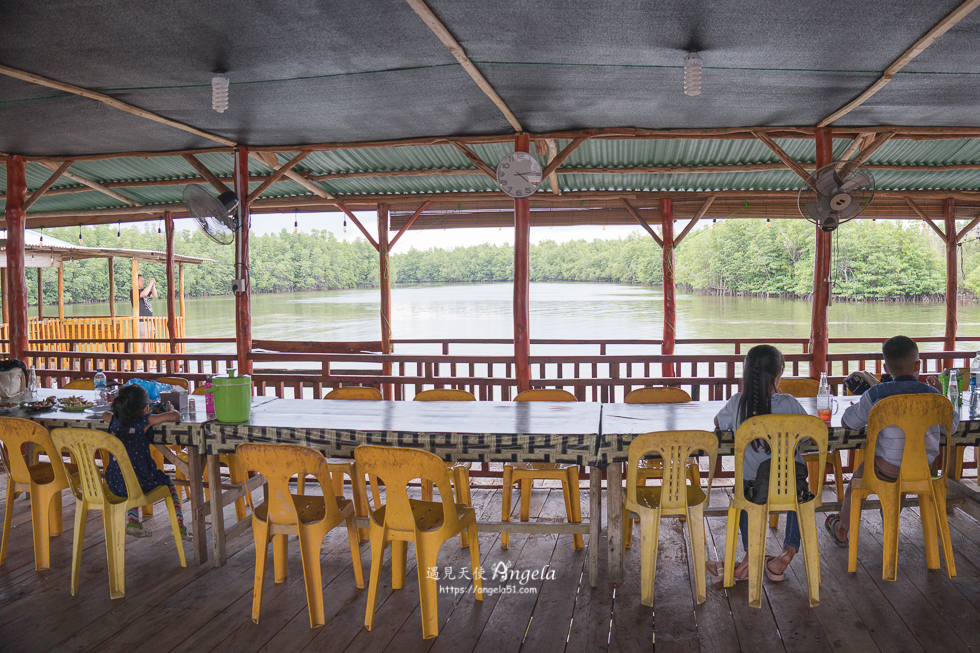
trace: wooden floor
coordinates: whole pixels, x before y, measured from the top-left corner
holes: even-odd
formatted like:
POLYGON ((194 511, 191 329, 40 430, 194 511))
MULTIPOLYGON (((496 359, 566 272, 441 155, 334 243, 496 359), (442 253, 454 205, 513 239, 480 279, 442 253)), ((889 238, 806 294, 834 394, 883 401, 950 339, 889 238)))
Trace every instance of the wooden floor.
MULTIPOLYGON (((291 540, 288 579, 278 586, 267 576, 260 624, 250 621, 255 553, 251 531, 229 541, 228 565, 180 568, 164 512, 159 508, 147 525, 155 530, 153 538, 127 541, 126 598, 109 600, 103 532, 97 515, 88 521, 79 595, 69 596, 73 500, 65 500, 65 534, 52 540, 52 570, 35 572, 28 500, 16 500, 7 561, 0 571, 0 651, 15 651, 453 651, 737 651, 966 651, 980 648, 975 632, 980 620, 980 524, 959 512, 951 520, 958 578, 950 581, 942 570, 926 571, 918 516, 913 509, 903 513, 898 582, 882 582, 880 524, 877 512, 865 512, 858 573, 846 573, 847 550, 836 548, 820 525, 821 606, 808 609, 802 557, 792 564, 783 583, 766 582, 762 609, 748 608, 746 582, 729 591, 709 581, 707 603, 694 606, 690 557, 682 524, 672 519, 662 527, 654 609, 639 604, 639 548, 626 553, 626 583, 590 589, 586 572, 587 550, 574 551, 571 536, 512 535, 509 550, 501 550, 497 534, 482 534, 479 543, 489 590, 481 604, 467 591, 468 580, 440 580, 440 586, 463 590, 439 595, 440 637, 423 641, 412 549, 406 587, 392 592, 387 561, 373 632, 363 628, 366 591, 356 589, 345 531, 335 530, 324 540, 322 562, 327 625, 314 631, 309 625, 302 574, 295 539, 291 540), (554 570, 552 580, 493 580, 492 574, 501 564, 518 571, 554 570)), ((543 520, 564 520, 562 491, 537 488, 532 494, 532 515, 543 520)), ((449 567, 455 575, 469 567, 469 555, 454 539, 440 553, 440 578, 449 567)), ((500 490, 475 490, 474 503, 484 519, 499 518, 500 490)), ((725 519, 711 518, 708 531, 708 558, 720 558, 724 545, 725 519)), ((769 550, 780 549, 781 531, 770 531, 769 550)), ((370 566, 369 544, 360 546, 366 577, 370 566)), ((725 490, 717 490, 711 505, 727 505, 725 490)))

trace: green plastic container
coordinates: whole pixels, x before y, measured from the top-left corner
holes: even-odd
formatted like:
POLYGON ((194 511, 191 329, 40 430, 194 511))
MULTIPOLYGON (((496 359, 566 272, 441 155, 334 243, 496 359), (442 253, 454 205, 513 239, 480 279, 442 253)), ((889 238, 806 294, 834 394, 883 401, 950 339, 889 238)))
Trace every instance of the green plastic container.
POLYGON ((236 376, 236 370, 229 368, 227 377, 216 377, 212 379, 212 387, 209 391, 213 394, 215 414, 218 422, 227 423, 238 423, 247 421, 250 417, 252 390, 251 377, 248 375, 236 376))

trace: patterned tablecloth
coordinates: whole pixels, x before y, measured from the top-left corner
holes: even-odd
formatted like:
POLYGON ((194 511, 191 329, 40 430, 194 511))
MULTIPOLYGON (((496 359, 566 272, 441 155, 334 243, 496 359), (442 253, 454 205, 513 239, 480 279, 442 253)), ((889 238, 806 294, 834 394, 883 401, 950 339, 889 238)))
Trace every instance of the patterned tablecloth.
POLYGON ((513 402, 431 402, 274 400, 254 409, 248 423, 234 425, 209 422, 203 426, 207 454, 231 453, 238 444, 247 442, 294 443, 311 446, 331 457, 353 457, 353 450, 362 443, 424 449, 448 461, 501 462, 545 462, 594 465, 598 448, 601 405, 596 403, 513 402))
MULTIPOLYGON (((666 430, 712 430, 719 438, 719 455, 734 455, 734 433, 730 431, 717 431, 714 426, 714 418, 726 401, 700 401, 680 404, 603 404, 601 430, 602 434, 598 455, 598 466, 603 468, 611 463, 628 462, 628 448, 634 437, 647 432, 666 430)), ((864 430, 853 430, 842 425, 841 419, 844 409, 860 397, 837 397, 839 409, 832 418, 829 430, 828 450, 863 448, 866 440, 864 430)), ((980 419, 970 419, 968 410, 965 406, 961 411, 961 420, 952 442, 958 446, 972 446, 980 444, 980 419)), ((815 398, 804 398, 799 401, 810 414, 816 415, 815 398)), ((815 447, 803 444, 803 452, 816 451, 815 447)))

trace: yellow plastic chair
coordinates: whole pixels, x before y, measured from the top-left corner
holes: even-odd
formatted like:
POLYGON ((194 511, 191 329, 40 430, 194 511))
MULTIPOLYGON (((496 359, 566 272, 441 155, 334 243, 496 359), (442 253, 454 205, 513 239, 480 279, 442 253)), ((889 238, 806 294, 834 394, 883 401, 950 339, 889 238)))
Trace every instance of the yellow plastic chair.
POLYGON ((742 423, 735 434, 735 491, 728 513, 724 575, 724 587, 733 587, 738 533, 739 511, 744 510, 748 513, 748 558, 749 607, 761 608, 761 597, 766 538, 766 518, 772 511, 795 511, 799 518, 809 594, 809 606, 819 605, 820 570, 815 510, 822 504, 819 493, 809 501, 799 504, 795 484, 795 453, 798 443, 808 437, 818 446, 819 469, 825 469, 828 434, 826 423, 814 416, 790 414, 772 414, 753 417, 742 423), (749 502, 744 495, 744 459, 746 447, 757 438, 766 441, 772 453, 768 502, 762 505, 749 502))
POLYGON ((168 384, 172 386, 177 386, 187 390, 189 389, 189 382, 185 379, 178 377, 161 377, 154 380, 160 383, 168 384))
MULTIPOLYGON (((367 517, 369 513, 366 485, 363 472, 359 472, 355 460, 343 458, 328 458, 327 462, 333 482, 334 493, 339 497, 343 497, 343 475, 347 475, 351 481, 356 517, 367 517)), ((347 386, 336 388, 325 395, 325 400, 369 401, 383 401, 382 393, 373 387, 365 386, 347 386)), ((358 530, 360 542, 367 542, 369 536, 368 529, 363 528, 358 530)), ((372 486, 375 505, 381 505, 380 492, 372 486)), ((301 476, 297 480, 298 492, 303 493, 305 479, 301 476)))
MULTIPOLYGON (((456 462, 450 461, 446 463, 452 479, 457 503, 472 506, 470 489, 469 472, 472 466, 472 462, 456 462)), ((415 395, 414 401, 476 401, 475 395, 467 391, 458 389, 429 389, 415 395)), ((422 500, 431 501, 433 497, 433 483, 427 479, 422 479, 422 500)), ((467 532, 462 532, 461 537, 461 547, 466 548, 468 544, 467 532)))
POLYGON ((148 493, 143 492, 124 446, 118 438, 106 432, 89 429, 60 428, 52 430, 51 437, 56 451, 54 459, 60 461, 60 454, 67 450, 78 469, 78 479, 68 476, 71 489, 76 498, 71 587, 71 596, 77 594, 86 518, 90 510, 102 510, 109 574, 110 598, 115 599, 125 596, 125 538, 126 512, 131 508, 162 500, 166 502, 181 566, 187 567, 173 501, 167 485, 158 486, 148 493), (104 481, 101 470, 95 463, 96 454, 100 450, 116 458, 124 479, 128 498, 118 497, 110 491, 104 481))
POLYGON ((940 394, 894 395, 881 400, 872 408, 867 427, 866 462, 862 477, 852 479, 850 528, 849 533, 849 572, 856 572, 862 500, 872 494, 877 494, 881 502, 883 551, 882 580, 896 580, 901 498, 908 493, 918 495, 928 569, 940 568, 939 546, 941 542, 948 578, 956 576, 946 508, 947 480, 951 461, 946 460, 942 474, 933 477, 925 449, 925 431, 933 425, 942 425, 948 434, 952 432, 953 406, 940 394), (884 482, 875 475, 873 454, 881 429, 890 426, 900 427, 906 436, 898 481, 884 482))
POLYGON ((683 516, 689 526, 698 605, 706 601, 704 508, 708 502, 717 455, 718 441, 715 433, 706 431, 666 431, 643 434, 637 437, 630 443, 627 476, 627 490, 624 507, 627 524, 632 513, 639 517, 641 526, 641 604, 653 607, 659 526, 661 516, 683 516), (657 454, 664 463, 663 485, 658 488, 639 485, 638 471, 640 463, 653 453, 657 454), (707 493, 698 485, 688 485, 687 467, 689 458, 699 452, 707 454, 710 462, 707 493))
MULTIPOLYGON (((691 396, 681 388, 671 387, 647 387, 631 391, 623 401, 628 404, 649 404, 682 403, 692 400, 691 396)), ((643 486, 647 485, 647 479, 658 479, 663 477, 663 461, 659 458, 654 459, 642 459, 637 470, 637 482, 643 486)), ((696 460, 687 466, 688 476, 694 486, 700 486, 700 469, 696 460)), ((631 522, 639 519, 632 520, 624 518, 624 531, 623 540, 624 548, 631 548, 632 540, 632 531, 631 522)), ((686 520, 682 515, 681 520, 686 520)))
POLYGON ((77 390, 94 390, 94 380, 90 378, 84 379, 76 379, 63 386, 62 389, 77 390))
POLYGON ((246 494, 251 510, 256 556, 252 611, 252 621, 259 622, 269 540, 273 540, 274 577, 277 584, 286 580, 287 535, 298 535, 311 627, 316 628, 325 624, 323 589, 321 578, 321 549, 327 532, 346 522, 356 584, 359 589, 365 586, 352 501, 335 496, 326 490, 332 483, 325 459, 317 450, 301 445, 248 443, 237 447, 236 454, 244 469, 262 474, 268 485, 267 501, 256 507, 252 505, 251 493, 246 494), (321 496, 291 494, 289 484, 291 477, 313 475, 324 490, 321 496))
MULTIPOLYGON (((5 562, 10 534, 14 500, 21 492, 29 492, 30 496, 35 565, 37 571, 50 569, 50 537, 61 535, 63 531, 62 491, 70 488, 65 465, 53 462, 55 451, 50 435, 44 427, 30 420, 11 417, 0 417, 0 458, 7 473, 6 503, 2 535, 0 542, 0 566, 5 562), (43 451, 51 461, 29 463, 21 453, 24 445, 33 445, 34 450, 32 458, 37 461, 37 454, 43 451)), ((68 465, 67 474, 78 474, 75 465, 68 465)))
MULTIPOLYGON (((581 514, 579 490, 579 475, 578 466, 558 463, 504 463, 503 475, 502 520, 509 521, 511 512, 513 483, 521 482, 521 508, 520 517, 522 522, 528 521, 530 512, 530 494, 534 479, 556 479, 561 481, 565 500, 566 514, 570 523, 581 523, 581 514)), ((556 389, 535 389, 520 392, 513 401, 538 401, 571 402, 578 401, 574 395, 564 390, 556 389)), ((579 551, 584 545, 582 534, 574 534, 573 538, 574 548, 579 551)), ((501 547, 507 549, 509 545, 509 533, 501 532, 501 547)))
POLYGON ((373 487, 382 481, 386 489, 386 503, 372 510, 370 515, 371 567, 364 626, 370 631, 373 627, 385 548, 391 543, 392 589, 404 587, 407 561, 407 542, 414 542, 415 546, 424 639, 435 638, 439 632, 437 571, 439 550, 444 542, 465 530, 468 534, 475 598, 482 602, 483 594, 480 570, 481 563, 475 509, 461 504, 454 503, 450 475, 443 460, 431 453, 413 449, 361 445, 355 449, 355 458, 360 469, 367 473, 373 487), (408 484, 416 478, 431 480, 439 490, 440 502, 410 499, 407 492, 408 484))
MULTIPOLYGON (((816 397, 819 389, 819 381, 811 378, 785 378, 780 380, 779 391, 784 394, 788 394, 798 398, 816 397)), ((819 494, 822 490, 823 482, 826 476, 826 471, 821 474, 817 466, 818 462, 817 454, 803 454, 803 458, 808 468, 809 491, 814 494, 819 494)), ((835 490, 838 501, 843 501, 844 490, 841 452, 837 450, 828 453, 828 462, 831 466, 834 477, 835 490)), ((778 516, 770 516, 770 527, 774 529, 777 525, 778 516)))

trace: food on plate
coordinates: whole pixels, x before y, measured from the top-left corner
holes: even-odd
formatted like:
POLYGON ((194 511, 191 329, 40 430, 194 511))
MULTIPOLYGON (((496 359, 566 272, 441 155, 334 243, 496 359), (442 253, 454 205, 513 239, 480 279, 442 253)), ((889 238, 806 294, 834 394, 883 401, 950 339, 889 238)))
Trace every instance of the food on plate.
POLYGON ((70 408, 85 408, 93 405, 91 402, 81 397, 75 396, 60 399, 61 407, 70 408))

